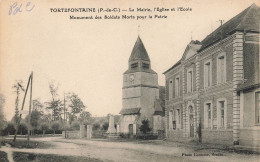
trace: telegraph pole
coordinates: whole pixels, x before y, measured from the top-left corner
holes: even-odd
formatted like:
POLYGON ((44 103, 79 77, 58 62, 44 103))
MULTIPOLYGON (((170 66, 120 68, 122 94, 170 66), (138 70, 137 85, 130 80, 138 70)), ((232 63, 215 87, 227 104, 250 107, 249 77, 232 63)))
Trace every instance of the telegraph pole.
POLYGON ((31 112, 32 98, 32 87, 33 83, 32 85, 33 81, 33 73, 32 71, 30 78, 31 78, 30 81, 31 84, 30 89, 30 97, 29 110, 29 114, 28 121, 29 119, 28 124, 29 122, 28 131, 27 142, 27 146, 29 146, 30 137, 31 127, 31 120, 30 122, 31 118, 31 112))

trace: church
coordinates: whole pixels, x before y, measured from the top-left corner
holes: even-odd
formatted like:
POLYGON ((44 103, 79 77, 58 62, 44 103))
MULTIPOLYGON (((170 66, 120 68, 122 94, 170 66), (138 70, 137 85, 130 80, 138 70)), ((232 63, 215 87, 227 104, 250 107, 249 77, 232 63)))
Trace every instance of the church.
POLYGON ((119 132, 123 134, 127 134, 133 137, 141 133, 139 129, 142 123, 142 120, 148 120, 150 128, 152 128, 152 133, 156 134, 157 133, 164 130, 164 95, 164 87, 158 85, 158 76, 156 72, 151 69, 151 61, 146 50, 144 45, 139 35, 134 46, 128 62, 128 69, 124 72, 123 76, 122 99, 122 108, 120 112, 121 116, 119 123, 119 132))

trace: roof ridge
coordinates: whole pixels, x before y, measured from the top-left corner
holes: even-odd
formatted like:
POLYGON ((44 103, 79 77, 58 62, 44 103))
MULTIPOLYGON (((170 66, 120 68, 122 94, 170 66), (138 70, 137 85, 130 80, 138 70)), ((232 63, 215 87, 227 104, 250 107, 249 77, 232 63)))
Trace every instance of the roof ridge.
POLYGON ((240 24, 243 24, 248 17, 249 12, 252 11, 253 8, 260 8, 254 3, 246 9, 248 9, 248 11, 246 13, 243 17, 241 21, 237 26, 236 29, 240 26, 242 25, 240 24))

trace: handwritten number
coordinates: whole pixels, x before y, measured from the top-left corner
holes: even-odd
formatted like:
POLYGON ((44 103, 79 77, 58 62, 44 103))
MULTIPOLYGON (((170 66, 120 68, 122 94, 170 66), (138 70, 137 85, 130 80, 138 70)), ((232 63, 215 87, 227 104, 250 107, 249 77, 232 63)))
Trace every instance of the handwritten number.
MULTIPOLYGON (((9 15, 13 15, 11 14, 15 15, 19 12, 20 12, 24 11, 22 9, 23 3, 20 4, 20 7, 16 1, 13 5, 11 5, 8 13, 9 15)), ((27 2, 25 8, 25 10, 29 12, 33 10, 35 6, 36 5, 31 5, 31 2, 27 2)))
POLYGON ((28 8, 31 4, 31 2, 27 2, 26 7, 27 12, 28 11, 32 11, 34 9, 35 5, 32 6, 31 9, 28 9, 28 8))

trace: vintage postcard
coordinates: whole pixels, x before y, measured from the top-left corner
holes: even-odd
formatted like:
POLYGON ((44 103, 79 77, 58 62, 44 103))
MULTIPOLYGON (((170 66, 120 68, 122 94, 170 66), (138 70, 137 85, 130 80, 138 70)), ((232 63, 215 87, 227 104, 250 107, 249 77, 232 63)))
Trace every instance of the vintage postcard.
POLYGON ((0 0, 0 161, 61 161, 65 162, 76 161, 184 161, 259 161, 260 155, 260 83, 259 48, 260 0, 254 0, 94 0, 0 0))

